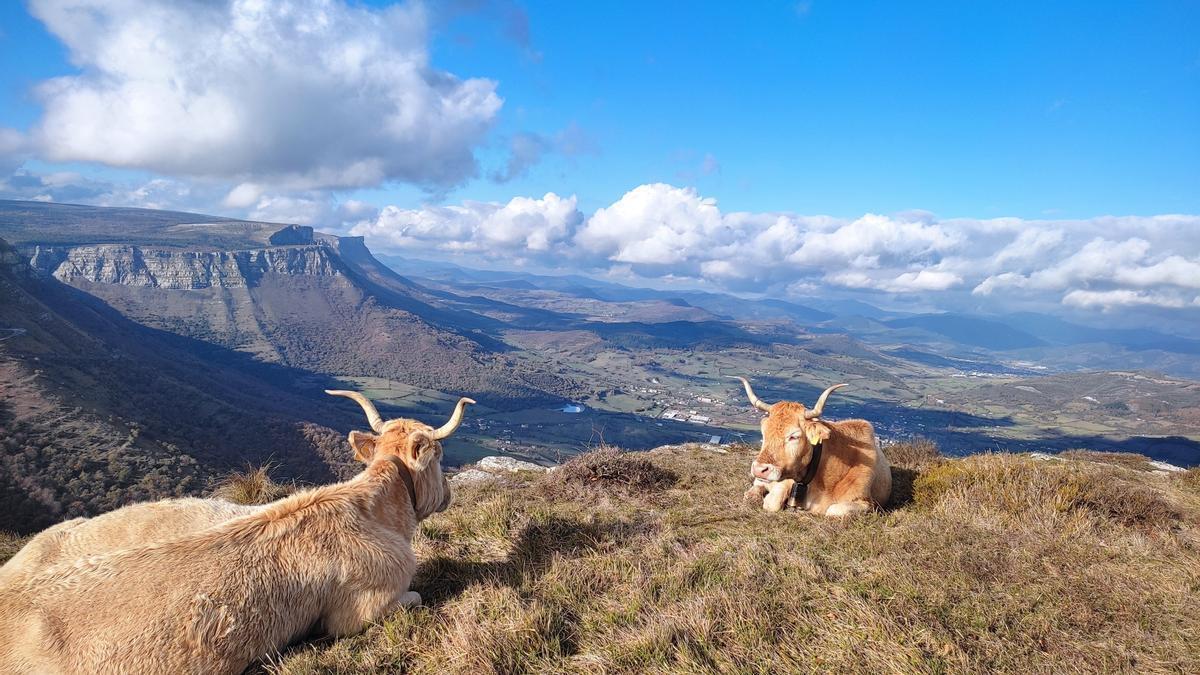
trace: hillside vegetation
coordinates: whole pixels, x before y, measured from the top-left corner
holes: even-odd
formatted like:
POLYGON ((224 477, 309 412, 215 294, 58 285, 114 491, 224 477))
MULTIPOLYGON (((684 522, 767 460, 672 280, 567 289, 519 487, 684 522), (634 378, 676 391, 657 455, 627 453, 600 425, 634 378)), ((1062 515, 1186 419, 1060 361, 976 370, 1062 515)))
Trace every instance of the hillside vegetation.
MULTIPOLYGON (((244 356, 139 326, 92 297, 51 279, 37 278, 11 248, 0 239, 0 360, 0 529, 32 532, 69 517, 96 515, 132 501, 201 493, 210 482, 247 463, 278 462, 281 474, 307 481, 333 481, 345 461, 344 436, 329 425, 344 427, 360 420, 359 413, 307 393, 293 384, 304 372, 256 362, 244 356)), ((336 381, 313 376, 313 386, 330 386, 336 381)))
MULTIPOLYGON (((457 487, 454 506, 423 523, 415 544, 422 565, 415 585, 426 605, 397 613, 354 638, 300 644, 257 669, 277 673, 360 672, 794 672, 1074 672, 1081 671, 1200 672, 1200 469, 1165 476, 1134 456, 1079 452, 1067 460, 995 453, 944 460, 928 442, 891 447, 898 489, 889 510, 842 522, 791 512, 771 515, 741 503, 751 449, 742 446, 722 455, 702 447, 670 446, 646 453, 620 454, 608 449, 581 456, 547 475, 515 475, 503 482, 457 487)), ((262 472, 236 475, 220 490, 225 498, 258 501, 283 494, 262 472)), ((0 545, 0 559, 16 551, 17 540, 0 545)))

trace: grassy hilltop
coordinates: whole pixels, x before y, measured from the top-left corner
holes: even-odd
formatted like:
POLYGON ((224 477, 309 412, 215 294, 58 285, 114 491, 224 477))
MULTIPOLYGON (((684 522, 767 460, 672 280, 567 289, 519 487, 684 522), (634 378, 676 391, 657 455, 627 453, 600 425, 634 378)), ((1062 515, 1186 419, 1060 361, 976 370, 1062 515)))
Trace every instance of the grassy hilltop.
MULTIPOLYGON (((1166 476, 1138 456, 1079 452, 1058 460, 997 453, 945 460, 927 443, 892 447, 897 489, 891 509, 843 522, 792 512, 768 514, 740 503, 751 449, 734 447, 727 455, 684 445, 622 456, 606 450, 581 456, 548 475, 516 475, 502 482, 457 487, 453 507, 425 522, 415 543, 422 566, 415 584, 426 606, 397 613, 355 638, 298 645, 260 668, 282 673, 405 671, 412 672, 786 672, 799 670, 867 672, 1087 671, 1200 672, 1200 469, 1166 476)), ((248 499, 275 494, 259 475, 225 488, 225 497, 248 499)))

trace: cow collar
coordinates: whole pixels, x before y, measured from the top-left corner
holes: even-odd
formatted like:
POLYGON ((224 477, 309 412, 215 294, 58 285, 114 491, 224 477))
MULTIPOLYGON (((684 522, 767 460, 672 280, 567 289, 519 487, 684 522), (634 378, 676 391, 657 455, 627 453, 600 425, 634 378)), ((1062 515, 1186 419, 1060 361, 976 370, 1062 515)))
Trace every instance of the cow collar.
POLYGON ((788 501, 793 504, 803 508, 803 503, 807 490, 808 486, 815 477, 822 455, 823 442, 818 442, 812 446, 812 453, 804 477, 794 483, 788 501))

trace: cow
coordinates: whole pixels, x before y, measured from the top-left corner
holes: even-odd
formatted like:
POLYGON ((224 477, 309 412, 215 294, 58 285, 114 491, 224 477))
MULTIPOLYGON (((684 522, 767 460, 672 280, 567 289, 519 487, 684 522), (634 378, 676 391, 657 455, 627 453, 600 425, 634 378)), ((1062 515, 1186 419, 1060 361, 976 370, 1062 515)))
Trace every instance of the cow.
POLYGON ((811 410, 799 403, 784 401, 768 404, 757 397, 746 377, 734 376, 743 384, 751 405, 768 415, 760 421, 763 439, 760 451, 751 465, 751 475, 755 482, 745 495, 748 501, 761 503, 766 511, 780 511, 787 501, 807 511, 832 517, 841 517, 883 506, 890 497, 892 480, 889 462, 878 446, 872 425, 868 421, 856 419, 833 422, 820 419, 829 394, 847 384, 836 384, 825 389, 811 410))
POLYGON ((450 506, 451 488, 440 467, 443 441, 459 427, 470 398, 460 398, 449 421, 437 429, 411 419, 383 420, 369 399, 355 391, 328 391, 359 403, 374 433, 350 432, 348 441, 365 468, 351 480, 298 492, 253 513, 180 537, 55 564, 0 587, 0 673, 202 672, 235 673, 316 629, 334 637, 349 635, 398 608, 419 604, 422 598, 408 588, 417 566, 411 543, 419 521, 450 506))
POLYGON ((131 504, 92 518, 76 518, 59 523, 37 534, 0 568, 0 587, 17 576, 24 576, 51 565, 91 555, 102 554, 195 532, 226 521, 262 510, 265 506, 235 504, 221 499, 189 497, 131 504))

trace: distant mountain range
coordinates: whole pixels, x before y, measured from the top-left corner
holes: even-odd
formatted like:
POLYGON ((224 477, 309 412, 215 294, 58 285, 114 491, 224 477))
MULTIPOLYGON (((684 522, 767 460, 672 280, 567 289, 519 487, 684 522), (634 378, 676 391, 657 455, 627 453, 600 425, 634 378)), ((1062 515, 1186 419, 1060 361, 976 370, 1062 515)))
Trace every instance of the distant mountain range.
MULTIPOLYGON (((459 292, 486 294, 495 299, 511 299, 516 294, 540 291, 581 300, 594 300, 609 303, 632 303, 652 301, 702 310, 723 321, 788 321, 812 333, 844 333, 868 342, 888 346, 920 346, 946 350, 959 357, 997 356, 1003 359, 1036 361, 1047 368, 1076 369, 1138 368, 1157 370, 1184 377, 1200 378, 1200 360, 1189 357, 1200 355, 1200 341, 1149 329, 1139 330, 1098 328, 1069 322, 1058 317, 1028 312, 988 316, 953 313, 912 314, 885 310, 858 300, 813 298, 796 302, 767 298, 748 298, 713 292, 635 288, 578 275, 552 276, 516 272, 473 269, 449 263, 385 255, 379 258, 423 285, 459 292)), ((674 320, 673 314, 659 312, 659 320, 674 320)), ((542 304, 549 305, 552 299, 543 297, 542 304)))

